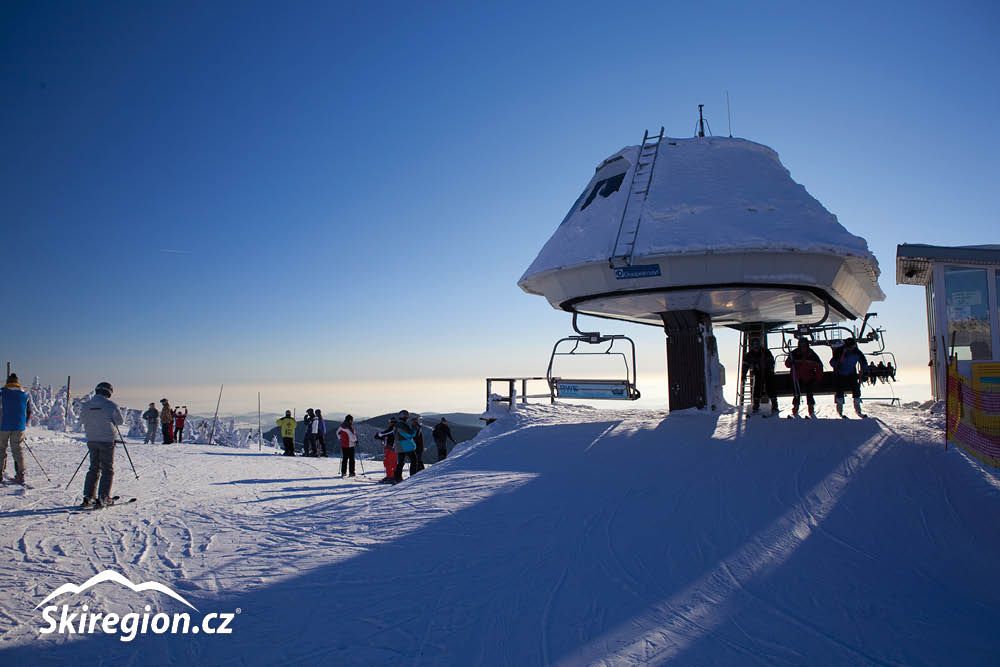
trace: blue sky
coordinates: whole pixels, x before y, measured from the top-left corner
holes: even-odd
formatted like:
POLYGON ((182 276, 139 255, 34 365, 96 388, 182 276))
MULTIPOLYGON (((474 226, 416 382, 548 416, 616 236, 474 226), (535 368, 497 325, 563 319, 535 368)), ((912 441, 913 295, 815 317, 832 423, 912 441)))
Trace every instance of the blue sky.
MULTIPOLYGON (((0 104, 2 240, 5 256, 3 353, 24 376, 58 384, 67 373, 84 385, 109 378, 132 398, 165 388, 199 397, 223 381, 245 391, 230 407, 242 410, 256 386, 277 403, 309 401, 347 412, 354 401, 375 412, 391 391, 420 393, 419 409, 476 409, 485 374, 542 374, 552 341, 568 331, 568 317, 516 288, 516 281, 586 184, 597 162, 663 124, 671 136, 691 136, 698 102, 704 103, 714 133, 727 134, 725 90, 733 101, 733 133, 774 147, 794 177, 871 246, 881 262, 888 302, 876 306, 904 365, 919 370, 926 362, 922 290, 893 285, 896 243, 997 243, 998 85, 1000 11, 992 3, 822 3, 540 3, 42 3, 0 5, 0 104)), ((645 380, 663 385, 663 334, 622 324, 638 338, 645 380)))

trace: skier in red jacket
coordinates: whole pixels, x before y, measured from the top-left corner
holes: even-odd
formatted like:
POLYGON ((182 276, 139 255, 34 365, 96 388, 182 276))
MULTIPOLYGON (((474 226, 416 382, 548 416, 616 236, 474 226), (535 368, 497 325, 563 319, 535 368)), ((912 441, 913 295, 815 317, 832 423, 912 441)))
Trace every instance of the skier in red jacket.
POLYGON ((346 415, 345 419, 337 431, 337 435, 340 442, 342 452, 341 473, 341 478, 346 477, 349 469, 349 477, 355 477, 355 447, 357 443, 357 438, 354 426, 352 415, 346 415))
POLYGON ((186 406, 182 406, 174 410, 174 441, 178 443, 182 442, 183 431, 188 411, 186 406))
POLYGON ((815 410, 814 386, 822 378, 823 368, 821 360, 811 348, 809 340, 805 338, 800 338, 796 349, 791 351, 785 361, 786 367, 790 368, 792 373, 793 387, 792 415, 798 417, 799 409, 802 391, 806 393, 808 413, 810 418, 815 418, 815 410))

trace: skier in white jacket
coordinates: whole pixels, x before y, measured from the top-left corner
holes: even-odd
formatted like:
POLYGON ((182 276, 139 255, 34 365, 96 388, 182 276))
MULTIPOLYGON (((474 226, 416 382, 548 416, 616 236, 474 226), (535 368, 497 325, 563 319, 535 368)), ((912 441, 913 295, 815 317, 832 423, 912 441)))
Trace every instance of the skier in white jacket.
POLYGON ((94 396, 81 406, 80 416, 86 433, 90 459, 90 464, 84 483, 82 507, 88 507, 94 504, 98 507, 106 506, 112 503, 111 489, 114 473, 114 455, 117 426, 123 424, 123 417, 117 404, 110 400, 113 390, 112 386, 107 382, 102 382, 97 385, 94 396))

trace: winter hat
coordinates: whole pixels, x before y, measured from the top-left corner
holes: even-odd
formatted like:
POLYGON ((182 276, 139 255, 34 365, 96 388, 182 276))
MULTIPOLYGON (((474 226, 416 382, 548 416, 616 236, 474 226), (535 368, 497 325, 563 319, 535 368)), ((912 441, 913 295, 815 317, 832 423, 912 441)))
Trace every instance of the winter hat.
POLYGON ((406 410, 402 410, 397 414, 397 419, 403 421, 407 420, 409 416, 409 412, 406 410))
POLYGON ((95 393, 102 395, 106 397, 110 397, 113 392, 113 388, 111 384, 107 382, 102 382, 97 385, 95 389, 95 393))
POLYGON ((285 417, 291 417, 291 410, 286 410, 285 415, 285 417))
POLYGON ((9 384, 13 383, 15 384, 19 384, 19 379, 16 373, 11 373, 7 378, 7 383, 9 384))
POLYGON ((801 347, 807 347, 811 344, 810 343, 809 339, 805 338, 800 338, 798 342, 798 346, 801 347))

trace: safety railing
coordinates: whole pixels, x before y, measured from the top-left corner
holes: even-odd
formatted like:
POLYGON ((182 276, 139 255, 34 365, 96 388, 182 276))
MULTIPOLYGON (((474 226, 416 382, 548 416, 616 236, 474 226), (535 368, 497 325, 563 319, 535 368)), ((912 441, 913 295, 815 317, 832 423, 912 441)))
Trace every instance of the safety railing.
POLYGON ((492 377, 486 379, 486 411, 490 409, 491 402, 500 402, 508 404, 508 408, 518 400, 523 404, 527 404, 528 399, 548 398, 550 402, 554 402, 554 397, 546 377, 492 377), (528 394, 528 382, 546 382, 546 392, 542 394, 528 394), (507 394, 496 394, 495 385, 501 385, 507 394))

